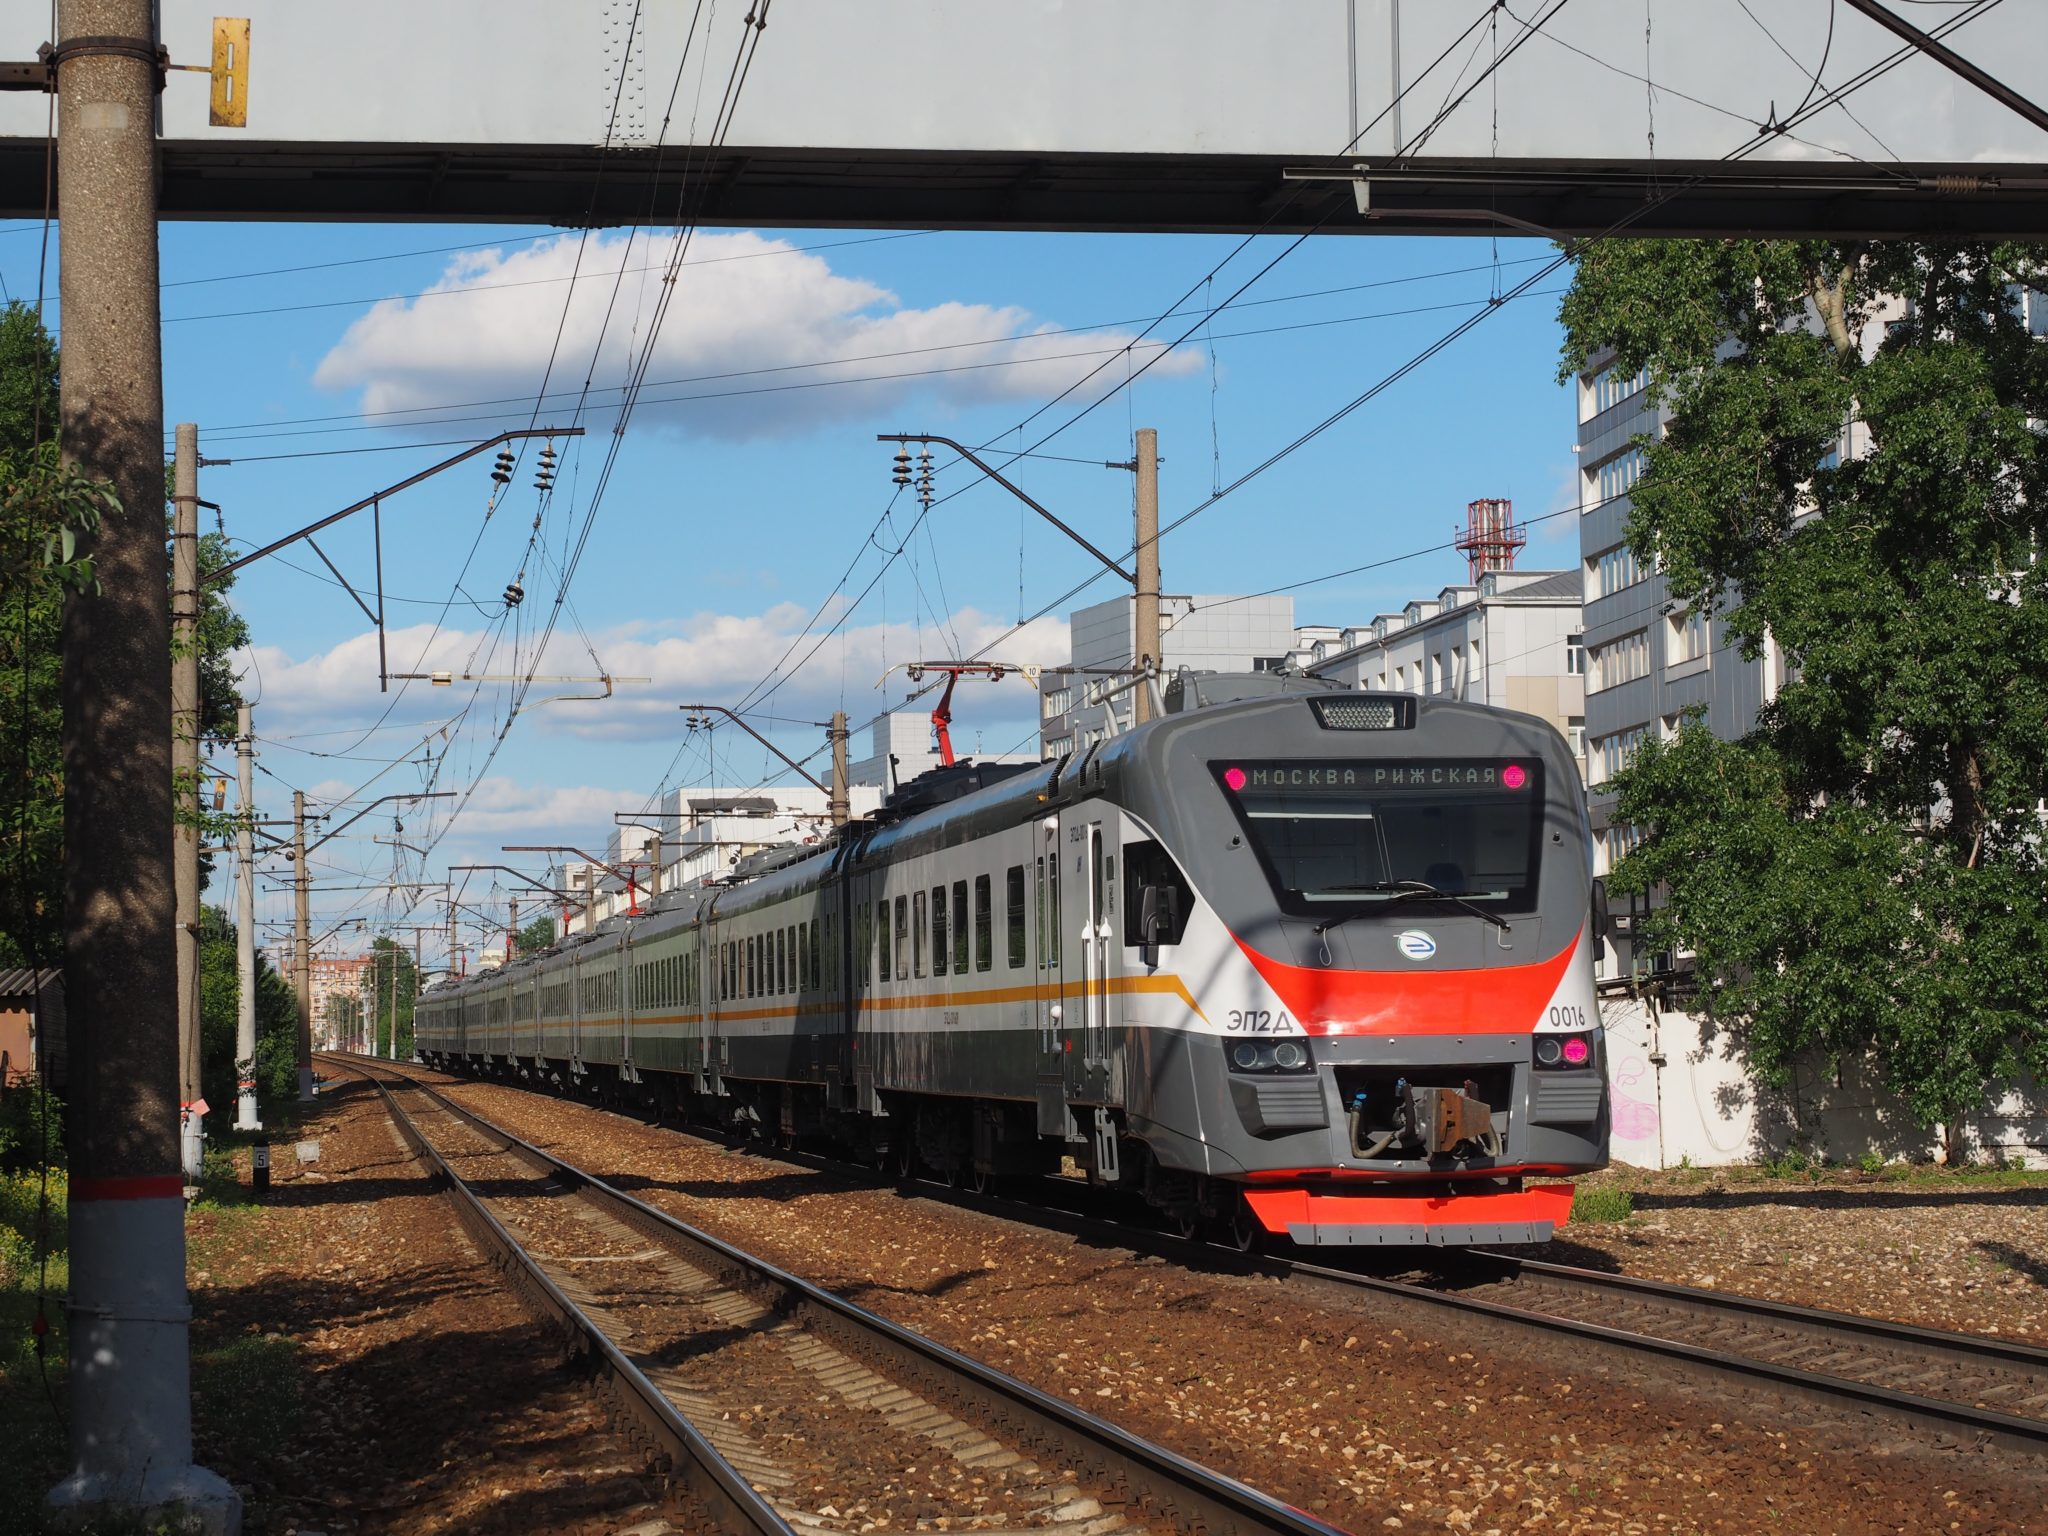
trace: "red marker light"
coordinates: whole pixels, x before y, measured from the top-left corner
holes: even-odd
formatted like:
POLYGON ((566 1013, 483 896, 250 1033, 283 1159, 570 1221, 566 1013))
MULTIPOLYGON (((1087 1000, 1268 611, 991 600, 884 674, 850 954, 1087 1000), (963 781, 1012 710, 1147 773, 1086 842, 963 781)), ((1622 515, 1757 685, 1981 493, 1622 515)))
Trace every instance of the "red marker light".
POLYGON ((1527 782, 1527 774, 1525 769, 1518 765, 1509 765, 1503 770, 1502 781, 1507 789, 1519 789, 1527 782))
POLYGON ((1242 791, 1247 781, 1246 774, 1241 768, 1233 766, 1226 769, 1223 779, 1228 789, 1233 792, 1242 791))
POLYGON ((1587 1061, 1591 1049, 1586 1039, 1582 1037, 1572 1037, 1564 1042, 1563 1055, 1566 1062, 1573 1065, 1582 1065, 1587 1061))

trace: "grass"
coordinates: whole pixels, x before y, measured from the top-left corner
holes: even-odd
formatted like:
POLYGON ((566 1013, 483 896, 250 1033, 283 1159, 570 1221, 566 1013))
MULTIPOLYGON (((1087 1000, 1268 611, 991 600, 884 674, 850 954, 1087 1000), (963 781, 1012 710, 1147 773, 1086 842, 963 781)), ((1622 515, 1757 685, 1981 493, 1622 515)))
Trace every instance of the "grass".
POLYGON ((1569 1219, 1574 1225, 1623 1221, 1633 1215, 1633 1195, 1630 1191, 1611 1184, 1580 1185, 1575 1191, 1569 1219))
POLYGON ((217 1349, 196 1354, 191 1364, 196 1432, 227 1447, 238 1461, 266 1458, 284 1450, 296 1429, 300 1415, 304 1369, 297 1340, 278 1334, 245 1334, 217 1349))
MULTIPOLYGON (((69 1284, 66 1217, 68 1185, 62 1170, 51 1171, 47 1329, 39 1358, 34 1325, 37 1309, 36 1217, 40 1182, 33 1174, 0 1175, 0 1531, 36 1536, 49 1529, 41 1516, 42 1500, 69 1466, 66 1335, 61 1303, 69 1284)), ((193 1354, 192 1375, 195 1435, 215 1469, 245 1467, 285 1451, 300 1422, 305 1369, 296 1340, 276 1334, 247 1334, 193 1354)), ((261 1222, 264 1212, 253 1209, 236 1173, 230 1148, 208 1153, 201 1202, 222 1213, 213 1222, 261 1222)), ((181 1528, 174 1519, 100 1521, 66 1530, 88 1536, 170 1536, 181 1528)))

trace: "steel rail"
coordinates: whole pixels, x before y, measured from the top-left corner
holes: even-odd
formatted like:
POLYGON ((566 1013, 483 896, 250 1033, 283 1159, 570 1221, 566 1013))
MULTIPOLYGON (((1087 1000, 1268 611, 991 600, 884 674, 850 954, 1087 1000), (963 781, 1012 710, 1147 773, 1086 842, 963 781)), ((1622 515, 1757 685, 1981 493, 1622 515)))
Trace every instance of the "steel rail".
POLYGON ((1500 1266, 1508 1282, 1527 1277, 1534 1286, 1638 1298, 1703 1318, 1747 1317, 1791 1333, 1806 1334, 1817 1341, 1836 1344, 1848 1340, 1943 1364, 1965 1363, 2038 1375, 2041 1394, 2048 1395, 2048 1348, 1988 1335, 1936 1329, 1884 1319, 1640 1277, 1610 1273, 1481 1250, 1471 1257, 1500 1266))
POLYGON ((672 1248, 728 1286, 768 1299, 777 1311, 910 1389, 948 1402, 1014 1442, 1028 1443, 1118 1489, 1143 1515, 1210 1536, 1345 1536, 1341 1529, 1151 1442, 881 1316, 653 1207, 509 1131, 442 1094, 436 1087, 401 1073, 397 1075, 472 1130, 535 1169, 593 1199, 613 1218, 672 1248))
MULTIPOLYGON (((1714 1378, 1745 1385, 1763 1384, 1784 1395, 1898 1420, 1938 1436, 2037 1454, 2048 1452, 2048 1421, 1770 1361, 1730 1348, 1711 1347, 1421 1284, 1269 1255, 1238 1254, 1234 1249, 1080 1211, 934 1184, 929 1197, 972 1210, 1173 1258, 1334 1287, 1480 1320, 1506 1332, 1572 1339, 1618 1360, 1656 1355, 1714 1378)), ((1609 1285, 1648 1298, 1687 1295, 1695 1309, 1715 1308, 1728 1317, 1743 1315, 1784 1327, 1801 1326, 1817 1334, 1840 1318, 1845 1332, 1945 1364, 1990 1360, 1997 1368, 2048 1371, 2048 1350, 1969 1334, 1953 1333, 1629 1277, 1620 1277, 1483 1252, 1481 1262, 1514 1265, 1562 1284, 1609 1285)), ((848 1178, 872 1172, 834 1160, 745 1142, 763 1154, 848 1178)), ((683 1133, 720 1143, 718 1135, 693 1128, 683 1133)))
MULTIPOLYGON (((780 1515, 557 1285, 488 1209, 414 1124, 381 1074, 349 1060, 347 1068, 375 1086, 396 1130, 413 1154, 427 1164, 432 1182, 453 1201, 459 1221, 493 1265, 506 1275, 530 1308, 563 1334, 572 1351, 587 1356, 597 1371, 597 1390, 610 1405, 635 1422, 643 1447, 655 1456, 662 1471, 675 1475, 719 1530, 738 1536, 797 1536, 780 1515)), ((432 1091, 401 1073, 391 1074, 400 1081, 428 1093, 432 1091)))
MULTIPOLYGON (((2048 1420, 1771 1361, 1741 1352, 1740 1347, 1716 1348, 1441 1288, 1272 1255, 1242 1253, 1225 1245, 1180 1236, 1076 1210, 937 1186, 930 1197, 967 1208, 1169 1257, 1373 1295, 1473 1317, 1517 1334, 1533 1331, 1572 1338, 1618 1358, 1655 1354, 1736 1384, 1764 1384, 1786 1395, 1899 1419, 1942 1436, 2037 1454, 2048 1452, 2048 1420)), ((1744 1319, 1840 1345, 1845 1337, 1940 1364, 2036 1373, 2048 1393, 2048 1349, 1977 1335, 1944 1331, 1745 1296, 1593 1271, 1483 1251, 1470 1256, 1485 1264, 1514 1267, 1542 1282, 1626 1294, 1726 1321, 1744 1319)), ((1442 1254, 1417 1255, 1420 1262, 1442 1262, 1442 1254)))

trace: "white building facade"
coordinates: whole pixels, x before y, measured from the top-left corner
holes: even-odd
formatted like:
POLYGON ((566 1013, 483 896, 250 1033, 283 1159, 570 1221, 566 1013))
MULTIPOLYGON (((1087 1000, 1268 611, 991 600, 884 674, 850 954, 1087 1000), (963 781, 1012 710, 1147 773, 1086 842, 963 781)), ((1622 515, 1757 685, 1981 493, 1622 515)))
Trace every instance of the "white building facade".
POLYGON ((1370 691, 1391 691, 1484 704, 1535 715, 1552 723, 1582 757, 1585 701, 1579 573, 1575 571, 1489 571, 1475 584, 1443 588, 1435 598, 1412 601, 1401 612, 1377 615, 1372 624, 1313 639, 1292 658, 1302 670, 1370 691))
MULTIPOLYGON (((1123 596, 1070 613, 1070 670, 1043 674, 1040 681, 1040 756, 1052 759, 1080 749, 1112 732, 1111 708, 1118 722, 1128 723, 1132 706, 1128 689, 1103 697, 1129 681, 1135 661, 1135 602, 1131 596, 1123 596)), ((1231 672, 1278 670, 1297 646, 1292 596, 1195 595, 1161 597, 1162 674, 1183 668, 1231 672)))

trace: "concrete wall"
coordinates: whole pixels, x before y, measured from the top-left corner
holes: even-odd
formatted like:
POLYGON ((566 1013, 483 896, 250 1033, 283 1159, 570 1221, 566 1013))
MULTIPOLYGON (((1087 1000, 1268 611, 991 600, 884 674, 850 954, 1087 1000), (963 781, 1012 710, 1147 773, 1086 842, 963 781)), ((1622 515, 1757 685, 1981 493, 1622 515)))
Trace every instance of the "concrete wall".
MULTIPOLYGON (((1919 1127, 1865 1064, 1846 1064, 1839 1080, 1818 1061, 1781 1091, 1752 1083, 1734 1043, 1707 1020, 1624 997, 1603 998, 1612 1109, 1611 1153, 1614 1161, 1649 1168, 1751 1163, 1796 1148, 1838 1162, 1853 1162, 1873 1153, 1887 1160, 1939 1158, 1943 1150, 1940 1132, 1919 1127)), ((2033 1167, 2048 1167, 2048 1091, 2027 1083, 1963 1126, 1963 1142, 1971 1158, 1998 1156, 2033 1167)))

